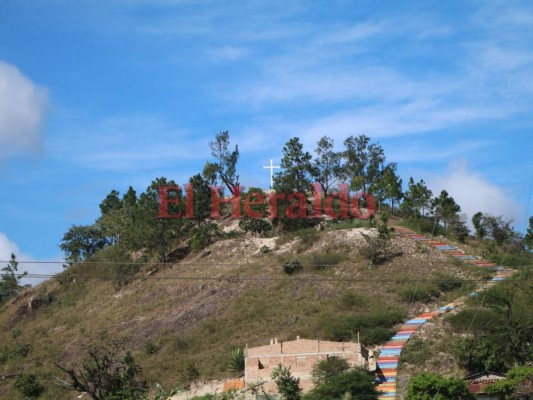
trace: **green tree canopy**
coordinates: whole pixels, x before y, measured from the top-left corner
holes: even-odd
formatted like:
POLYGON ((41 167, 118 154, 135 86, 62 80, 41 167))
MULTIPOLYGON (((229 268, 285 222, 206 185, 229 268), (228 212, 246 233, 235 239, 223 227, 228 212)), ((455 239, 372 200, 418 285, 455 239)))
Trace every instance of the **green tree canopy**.
POLYGON ((279 193, 293 193, 291 192, 308 193, 311 189, 311 175, 312 167, 311 162, 312 158, 311 154, 303 150, 303 146, 298 137, 293 137, 283 146, 283 156, 280 164, 282 171, 275 174, 274 179, 274 189, 279 193))
POLYGON ((209 142, 209 146, 211 150, 211 154, 215 161, 206 163, 203 173, 205 179, 211 184, 215 184, 218 178, 219 178, 232 194, 236 194, 237 188, 239 184, 239 176, 236 169, 239 156, 238 146, 236 145, 233 151, 230 150, 230 139, 228 130, 217 134, 214 141, 209 142))
POLYGON ((311 174, 315 182, 320 184, 322 191, 325 196, 329 195, 330 190, 335 183, 340 179, 342 171, 341 165, 342 153, 334 151, 334 139, 324 136, 317 142, 317 146, 315 150, 316 156, 312 165, 311 174))
POLYGON ((304 400, 339 400, 346 397, 355 400, 371 400, 378 399, 378 392, 375 385, 373 375, 365 371, 355 369, 339 373, 327 379, 324 383, 317 386, 304 396, 304 400))
POLYGON ((431 206, 432 212, 437 221, 438 222, 442 221, 444 223, 444 227, 447 228, 447 225, 456 218, 457 218, 457 214, 461 211, 461 207, 455 202, 454 198, 450 196, 446 190, 442 190, 439 196, 435 198, 431 201, 431 206))
POLYGON ((0 303, 4 302, 8 298, 16 296, 25 286, 21 285, 20 282, 21 278, 27 275, 27 272, 21 273, 23 274, 18 273, 18 263, 15 256, 12 252, 10 262, 6 266, 1 269, 0 278, 0 303))
POLYGON ((299 379, 292 376, 289 368, 285 367, 281 364, 272 370, 271 377, 275 382, 278 388, 278 392, 283 400, 301 400, 301 389, 299 385, 299 379))
POLYGON ((445 378, 434 373, 423 373, 410 380, 408 388, 407 400, 475 400, 475 396, 469 392, 466 383, 462 379, 456 378, 445 378))
POLYGON ((345 161, 343 175, 345 178, 350 180, 350 186, 352 190, 362 190, 366 192, 368 188, 372 185, 379 176, 384 168, 386 157, 383 149, 379 143, 371 143, 370 138, 364 135, 360 135, 356 137, 351 136, 344 140, 345 149, 344 154, 345 161))

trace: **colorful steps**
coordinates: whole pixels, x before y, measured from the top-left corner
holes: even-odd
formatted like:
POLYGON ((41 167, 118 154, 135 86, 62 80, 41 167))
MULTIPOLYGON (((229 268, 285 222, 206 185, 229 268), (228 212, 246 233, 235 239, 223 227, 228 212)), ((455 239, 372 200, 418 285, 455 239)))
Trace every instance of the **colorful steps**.
MULTIPOLYGON (((450 311, 464 304, 462 298, 440 307, 436 311, 422 313, 404 323, 388 342, 383 346, 377 361, 377 367, 375 380, 377 390, 382 393, 378 396, 378 399, 392 400, 396 398, 396 392, 397 388, 396 383, 397 370, 400 360, 401 351, 413 334, 423 325, 432 318, 450 311)), ((400 234, 416 241, 423 241, 429 246, 441 251, 445 251, 450 255, 456 258, 469 262, 473 265, 497 270, 499 272, 488 283, 495 283, 501 281, 510 276, 513 272, 505 271, 504 267, 484 260, 477 256, 465 254, 465 252, 449 244, 427 238, 422 235, 416 233, 407 228, 399 227, 395 227, 395 231, 400 234)), ((484 290, 484 288, 479 288, 469 294, 468 297, 474 297, 484 290)))

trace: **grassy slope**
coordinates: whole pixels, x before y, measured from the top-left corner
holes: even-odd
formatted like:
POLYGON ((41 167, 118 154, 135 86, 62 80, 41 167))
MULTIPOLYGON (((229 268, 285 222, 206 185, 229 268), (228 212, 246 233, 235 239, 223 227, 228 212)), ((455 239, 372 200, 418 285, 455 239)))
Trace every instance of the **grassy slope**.
MULTIPOLYGON (((253 346, 265 344, 270 338, 291 339, 298 335, 308 338, 335 339, 346 333, 345 321, 351 317, 390 311, 403 316, 424 309, 425 304, 403 300, 401 293, 413 283, 377 282, 372 279, 427 278, 439 272, 467 277, 465 270, 434 250, 427 250, 404 238, 395 238, 395 245, 406 252, 386 264, 370 269, 357 251, 363 240, 349 229, 318 234, 311 232, 278 241, 278 249, 269 254, 261 254, 258 250, 264 243, 272 244, 272 240, 233 239, 217 242, 198 254, 192 254, 172 267, 165 267, 145 279, 138 279, 117 291, 109 280, 90 278, 88 274, 106 274, 106 265, 78 265, 71 273, 73 278, 66 284, 54 279, 28 291, 0 309, 0 345, 12 349, 18 344, 31 344, 31 350, 27 356, 12 359, 0 366, 0 375, 25 372, 38 374, 46 381, 53 382, 56 376, 63 376, 53 365, 54 361, 71 366, 82 356, 80 344, 125 337, 151 386, 157 381, 167 387, 174 386, 182 377, 183 366, 193 362, 204 380, 232 376, 225 368, 231 348, 246 345, 253 346), (263 281, 178 280, 178 276, 212 277, 221 275, 276 279, 263 281), (291 277, 284 274, 280 267, 282 260, 301 259, 306 266, 303 272, 291 277), (321 255, 335 253, 337 265, 318 270, 307 265, 321 255), (43 299, 45 304, 29 313, 25 306, 31 297, 43 299), (348 281, 301 281, 306 278, 352 279, 348 281), (246 263, 260 264, 252 267, 246 263)), ((46 383, 47 390, 43 398, 58 400, 72 398, 72 393, 65 392, 52 383, 46 383)), ((12 389, 12 381, 0 382, 0 398, 18 399, 20 395, 12 389)), ((455 292, 443 295, 436 301, 441 302, 469 289, 464 287, 455 292)), ((361 327, 361 336, 365 337, 365 327, 361 327)))

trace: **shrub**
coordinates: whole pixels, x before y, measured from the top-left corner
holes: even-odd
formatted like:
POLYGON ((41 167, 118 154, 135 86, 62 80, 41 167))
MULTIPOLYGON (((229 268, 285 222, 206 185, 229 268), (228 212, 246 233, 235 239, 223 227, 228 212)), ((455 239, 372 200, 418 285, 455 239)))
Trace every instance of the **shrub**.
POLYGON ((193 362, 190 360, 184 360, 178 367, 178 375, 180 383, 184 385, 187 385, 198 379, 200 377, 200 373, 193 362))
POLYGON ((217 225, 212 223, 207 223, 191 229, 189 233, 189 245, 193 251, 197 251, 202 249, 208 245, 215 237, 219 236, 219 233, 217 225))
POLYGON ((242 348, 236 348, 231 352, 230 361, 228 365, 228 368, 232 371, 242 373, 240 372, 244 372, 245 368, 245 358, 244 349, 242 348))
POLYGON ((344 359, 336 357, 328 357, 327 359, 317 362, 313 367, 312 373, 313 381, 314 385, 319 385, 327 383, 334 377, 348 370, 349 366, 348 362, 344 359))
POLYGON ((478 337, 467 337, 455 340, 452 345, 452 352, 459 365, 472 373, 483 371, 501 372, 505 371, 505 359, 504 361, 505 351, 497 342, 489 342, 487 339, 478 337))
POLYGON ((443 292, 449 292, 461 288, 465 282, 463 280, 450 274, 442 273, 438 273, 433 277, 438 281, 436 284, 439 290, 443 292))
POLYGON ((130 400, 141 399, 147 392, 146 381, 136 380, 141 371, 129 352, 125 349, 123 341, 114 341, 107 345, 98 345, 92 344, 83 346, 87 353, 87 359, 81 363, 79 370, 66 368, 56 363, 56 367, 66 373, 70 379, 70 390, 86 393, 95 400, 130 400))
POLYGON ((281 395, 283 400, 301 400, 301 389, 299 386, 299 379, 292 376, 290 372, 290 369, 285 367, 280 364, 272 371, 271 377, 275 382, 277 386, 279 394, 281 395))
POLYGON ((396 290, 396 292, 400 297, 404 301, 409 303, 414 302, 428 302, 439 295, 439 291, 438 286, 434 284, 429 282, 419 282, 418 284, 414 283, 408 283, 407 286, 402 287, 396 290))
POLYGON ((346 258, 343 254, 337 253, 326 252, 324 253, 315 253, 311 255, 309 262, 310 266, 317 270, 326 268, 330 266, 337 265, 346 258))
POLYGON ((372 313, 360 314, 349 317, 336 320, 324 320, 322 324, 325 328, 329 339, 337 341, 349 341, 357 338, 359 333, 361 343, 368 345, 373 345, 383 343, 390 339, 394 332, 392 328, 395 325, 403 321, 405 317, 404 313, 398 310, 393 310, 379 311, 372 313))
POLYGON ((432 353, 431 348, 426 342, 420 339, 415 338, 410 340, 404 348, 402 352, 402 362, 411 363, 409 364, 419 365, 430 358, 432 353))
POLYGON ((378 399, 378 394, 374 382, 374 377, 368 372, 360 370, 353 370, 341 373, 334 376, 328 381, 323 384, 317 386, 304 397, 304 400, 333 400, 347 398, 354 400, 371 400, 378 399))
POLYGON ((249 232, 255 235, 262 235, 267 233, 272 230, 272 226, 269 222, 262 219, 248 218, 242 218, 239 223, 239 227, 245 231, 245 232, 249 232))
POLYGON ((411 379, 409 383, 407 399, 410 400, 424 400, 428 399, 451 400, 475 400, 475 396, 469 392, 466 383, 462 379, 456 378, 445 378, 433 373, 423 373, 411 379))
POLYGON ((366 297, 357 293, 353 292, 347 292, 340 296, 340 303, 343 307, 344 308, 352 308, 357 307, 364 306, 368 304, 368 301, 366 297))
POLYGON ((152 341, 150 340, 148 340, 144 342, 143 350, 146 355, 152 355, 158 352, 160 348, 159 346, 152 341))
POLYGON ((292 260, 294 261, 288 261, 284 263, 282 267, 284 272, 289 275, 301 271, 303 268, 302 264, 298 261, 296 260, 292 260))
POLYGON ((271 253, 272 250, 268 247, 268 246, 264 245, 259 249, 260 253, 265 254, 271 253))
POLYGON ((31 374, 22 374, 15 382, 15 388, 23 394, 24 399, 33 399, 37 398, 41 396, 45 389, 40 383, 36 376, 31 374))

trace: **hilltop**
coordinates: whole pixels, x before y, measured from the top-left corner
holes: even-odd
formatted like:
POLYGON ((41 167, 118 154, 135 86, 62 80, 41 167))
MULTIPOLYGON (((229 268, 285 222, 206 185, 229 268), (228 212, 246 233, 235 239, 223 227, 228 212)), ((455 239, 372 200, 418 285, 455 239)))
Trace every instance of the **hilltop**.
MULTIPOLYGON (((460 281, 464 279, 476 279, 488 273, 477 269, 466 269, 443 254, 416 244, 412 240, 394 236, 389 244, 393 257, 380 265, 370 266, 364 250, 368 243, 364 236, 377 236, 377 231, 368 221, 328 225, 324 231, 309 229, 264 238, 233 232, 234 237, 218 240, 198 251, 191 251, 178 260, 164 264, 150 263, 143 264, 133 280, 119 289, 113 282, 107 259, 98 254, 68 269, 56 277, 24 292, 0 309, 1 340, 5 351, 27 346, 25 354, 11 357, 0 365, 1 375, 29 372, 43 376, 49 382, 43 399, 68 399, 74 397, 53 383, 56 376, 66 377, 52 364, 76 365, 83 356, 82 344, 125 338, 136 360, 143 368, 143 374, 151 386, 158 382, 167 387, 186 384, 196 379, 207 380, 236 376, 227 369, 231 350, 237 347, 261 345, 273 337, 285 340, 298 336, 334 340, 354 340, 359 332, 362 343, 372 346, 385 342, 393 332, 393 328, 413 313, 425 310, 433 304, 444 302, 471 291, 473 283, 460 281), (282 269, 283 262, 298 259, 304 268, 298 274, 288 275, 282 269), (427 279, 451 279, 459 281, 457 285, 439 288, 427 279)), ((2 384, 0 388, 0 398, 17 398, 10 384, 2 384)))

